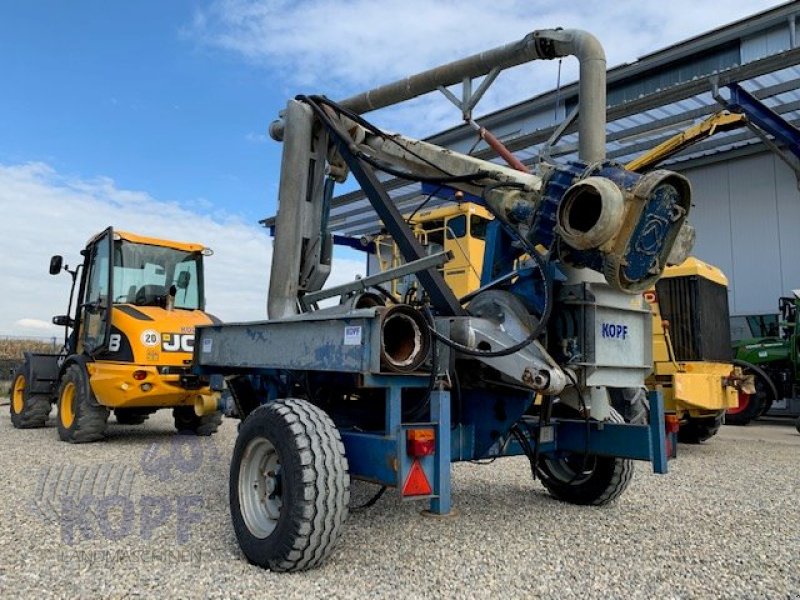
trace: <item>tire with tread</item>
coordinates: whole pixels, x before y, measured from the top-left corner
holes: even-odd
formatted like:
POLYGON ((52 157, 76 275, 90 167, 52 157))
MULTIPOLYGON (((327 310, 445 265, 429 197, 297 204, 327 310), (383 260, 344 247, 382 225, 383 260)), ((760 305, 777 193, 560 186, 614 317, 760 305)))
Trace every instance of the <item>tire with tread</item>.
POLYGON ((241 548, 251 563, 276 571, 290 572, 305 570, 319 566, 331 553, 341 534, 349 512, 350 480, 344 446, 336 426, 324 411, 305 400, 289 398, 268 403, 254 410, 241 425, 231 463, 229 488, 231 513, 235 532, 241 548), (272 446, 279 460, 281 501, 280 511, 269 534, 258 536, 247 525, 248 498, 243 496, 251 485, 245 478, 250 469, 248 460, 254 460, 250 449, 265 440, 272 446))
POLYGON ((40 428, 45 426, 51 409, 51 401, 47 395, 35 394, 30 394, 31 369, 27 360, 15 375, 10 392, 10 414, 12 425, 17 429, 40 428))
POLYGON ((179 434, 191 434, 199 436, 209 436, 215 433, 218 429, 222 422, 222 413, 218 411, 213 413, 201 416, 197 416, 193 406, 181 406, 173 409, 173 415, 175 427, 179 434))
POLYGON ((686 423, 682 423, 678 431, 678 441, 682 443, 693 444, 698 444, 708 440, 717 434, 723 423, 723 414, 707 417, 688 417, 686 423))
POLYGON ((612 406, 622 417, 626 423, 637 424, 649 424, 650 409, 649 400, 647 396, 647 389, 643 387, 631 387, 629 388, 608 388, 610 398, 612 406))
MULTIPOLYGON (((746 425, 763 415, 770 407, 777 394, 774 383, 769 378, 769 374, 756 365, 752 365, 743 368, 743 374, 754 374, 755 393, 749 395, 739 391, 739 402, 746 400, 747 404, 742 408, 737 407, 726 411, 725 424, 734 425, 746 425)), ((747 364, 734 360, 734 364, 747 364)))
MULTIPOLYGON (((625 458, 591 455, 587 456, 585 472, 583 469, 584 457, 580 452, 561 458, 539 457, 538 472, 543 485, 553 497, 573 504, 601 506, 612 502, 624 492, 630 483, 634 470, 633 461, 625 458)), ((615 423, 625 423, 623 417, 612 407, 609 421, 615 423)))
POLYGON ((89 384, 88 376, 82 365, 76 363, 67 367, 60 382, 57 406, 57 424, 60 440, 72 443, 85 443, 97 441, 104 439, 110 410, 99 404, 89 384), (66 417, 70 412, 74 417, 70 420, 66 417), (72 407, 63 405, 70 403, 72 407))

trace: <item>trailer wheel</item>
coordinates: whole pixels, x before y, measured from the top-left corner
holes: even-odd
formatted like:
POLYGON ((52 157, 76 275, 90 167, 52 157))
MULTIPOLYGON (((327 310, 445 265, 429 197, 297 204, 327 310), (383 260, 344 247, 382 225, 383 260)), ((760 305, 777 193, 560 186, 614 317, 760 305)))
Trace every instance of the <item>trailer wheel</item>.
POLYGON ((799 434, 800 432, 800 417, 798 417, 795 422, 795 426, 799 434))
POLYGON ((230 469, 229 492, 232 519, 238 542, 250 563, 276 571, 301 571, 318 566, 330 555, 342 531, 348 512, 350 479, 343 446, 338 430, 325 412, 305 400, 284 399, 261 406, 252 412, 242 424, 236 442, 230 469))
POLYGON ((678 439, 680 443, 697 444, 706 441, 717 434, 723 422, 723 414, 709 417, 688 417, 687 422, 680 425, 678 432, 678 439))
POLYGON ((222 414, 218 411, 202 416, 197 416, 192 405, 173 408, 173 415, 175 427, 179 434, 193 434, 199 436, 210 436, 217 431, 222 422, 222 414))
MULTIPOLYGON (((542 483, 551 495, 559 499, 573 504, 598 506, 610 503, 622 494, 630 483, 634 469, 633 463, 630 459, 593 455, 587 455, 584 461, 584 455, 579 452, 558 458, 545 456, 539 458, 538 470, 542 483)), ((622 416, 612 408, 610 421, 616 423, 624 423, 622 416)))
POLYGON ((62 378, 57 403, 57 420, 59 437, 63 441, 74 443, 94 442, 103 439, 110 410, 99 404, 90 387, 87 375, 81 366, 77 364, 71 364, 66 370, 62 378))
POLYGON ((21 429, 44 427, 51 409, 51 402, 47 395, 30 394, 30 369, 27 361, 16 375, 11 388, 10 409, 11 424, 16 428, 21 429))

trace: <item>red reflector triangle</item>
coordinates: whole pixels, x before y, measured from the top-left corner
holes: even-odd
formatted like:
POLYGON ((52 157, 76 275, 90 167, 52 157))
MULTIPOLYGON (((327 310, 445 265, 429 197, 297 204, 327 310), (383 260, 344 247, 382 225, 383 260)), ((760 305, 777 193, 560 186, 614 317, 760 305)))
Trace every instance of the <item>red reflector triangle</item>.
POLYGON ((426 496, 432 494, 432 489, 422 468, 419 460, 415 459, 412 464, 410 471, 402 491, 402 496, 426 496))

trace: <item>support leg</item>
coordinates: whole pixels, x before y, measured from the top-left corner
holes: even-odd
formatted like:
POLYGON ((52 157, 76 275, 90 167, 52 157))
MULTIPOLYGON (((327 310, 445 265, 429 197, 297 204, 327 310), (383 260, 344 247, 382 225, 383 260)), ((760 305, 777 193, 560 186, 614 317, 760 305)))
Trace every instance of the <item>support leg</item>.
POLYGON ((434 493, 438 496, 430 501, 430 513, 437 515, 445 515, 451 512, 451 440, 450 392, 443 390, 436 390, 431 393, 431 420, 438 424, 436 439, 436 457, 434 476, 434 493))
POLYGON ((666 433, 664 415, 664 405, 662 392, 655 390, 648 393, 650 410, 650 433, 652 464, 654 472, 664 474, 668 472, 668 465, 666 433))

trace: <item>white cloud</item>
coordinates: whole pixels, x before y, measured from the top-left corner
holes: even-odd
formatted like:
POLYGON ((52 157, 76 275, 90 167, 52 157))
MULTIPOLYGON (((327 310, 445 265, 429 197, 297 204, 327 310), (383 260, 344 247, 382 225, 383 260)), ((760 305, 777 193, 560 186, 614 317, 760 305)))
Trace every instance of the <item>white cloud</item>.
MULTIPOLYGON (((48 276, 49 257, 55 254, 63 254, 66 263, 73 266, 80 261, 79 251, 92 235, 110 225, 149 236, 202 243, 214 249, 214 255, 205 260, 207 309, 226 321, 264 319, 272 248, 267 232, 256 224, 249 224, 234 216, 215 212, 213 216, 194 211, 173 202, 161 201, 144 192, 120 189, 109 178, 84 179, 64 176, 42 162, 18 165, 0 165, 0 254, 3 258, 0 303, 0 334, 41 336, 59 333, 59 329, 49 324, 50 317, 66 312, 70 281, 67 275, 48 276)), ((355 260, 336 260, 329 285, 351 280, 356 273, 363 273, 363 263, 355 260)))
POLYGON ((42 332, 46 334, 54 332, 54 325, 50 322, 29 318, 21 318, 14 324, 21 329, 42 332))
MULTIPOLYGON (((275 92, 288 98, 300 93, 322 93, 340 99, 382 83, 386 83, 446 62, 519 39, 534 29, 557 27, 586 29, 598 36, 606 50, 609 66, 635 61, 638 57, 781 3, 775 0, 729 0, 722 11, 717 3, 677 0, 668 3, 626 0, 604 3, 581 0, 565 3, 524 0, 506 0, 489 4, 480 0, 387 0, 379 3, 372 0, 216 0, 206 9, 198 10, 186 33, 202 43, 236 53, 248 61, 276 72, 283 87, 275 92)), ((556 86, 557 63, 537 63, 504 72, 481 104, 478 115, 513 103, 556 86)), ((395 114, 381 115, 382 124, 418 136, 457 123, 461 115, 443 99, 435 96, 395 114)), ((565 59, 562 82, 575 80, 577 69, 574 59, 565 59)))

